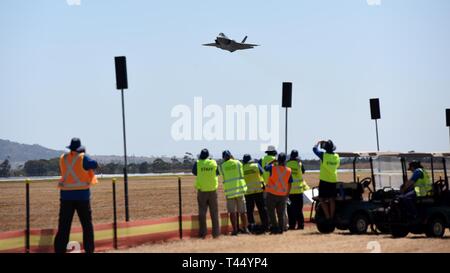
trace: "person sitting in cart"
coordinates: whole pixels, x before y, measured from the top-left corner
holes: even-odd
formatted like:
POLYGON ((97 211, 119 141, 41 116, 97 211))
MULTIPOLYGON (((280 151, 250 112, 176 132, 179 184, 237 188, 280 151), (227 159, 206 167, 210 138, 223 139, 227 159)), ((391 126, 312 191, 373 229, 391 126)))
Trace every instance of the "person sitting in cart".
POLYGON ((419 161, 413 161, 409 163, 408 170, 413 173, 410 179, 401 187, 400 192, 403 194, 399 197, 404 200, 408 210, 413 216, 417 216, 417 212, 414 202, 415 204, 416 197, 426 197, 432 195, 432 182, 428 174, 424 168, 419 161))

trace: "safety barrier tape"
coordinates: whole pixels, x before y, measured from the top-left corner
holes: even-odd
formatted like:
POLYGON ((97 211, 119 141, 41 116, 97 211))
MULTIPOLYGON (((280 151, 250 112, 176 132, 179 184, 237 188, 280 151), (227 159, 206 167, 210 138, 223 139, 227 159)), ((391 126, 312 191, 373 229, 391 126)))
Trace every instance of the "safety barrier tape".
MULTIPOLYGON (((179 226, 178 217, 168 217, 155 220, 139 220, 128 222, 121 222, 117 224, 118 248, 126 248, 146 243, 175 240, 179 239, 179 226)), ((30 252, 53 252, 53 242, 57 229, 31 229, 30 234, 30 252)), ((19 231, 10 231, 0 233, 0 253, 7 252, 21 253, 25 252, 25 230, 19 231)), ((96 251, 103 251, 113 249, 113 223, 94 225, 94 231, 96 251)), ((182 216, 183 238, 197 237, 198 233, 198 215, 182 216)), ((221 213, 219 221, 221 233, 226 234, 230 231, 231 227, 227 213, 221 213)), ((70 241, 77 241, 82 245, 82 227, 75 227, 71 229, 70 241)), ((305 214, 305 221, 309 220, 310 207, 305 207, 303 210, 305 214)), ((212 224, 211 219, 207 217, 208 232, 211 233, 211 228, 212 224)), ((256 210, 255 215, 255 220, 259 222, 259 216, 256 210)))

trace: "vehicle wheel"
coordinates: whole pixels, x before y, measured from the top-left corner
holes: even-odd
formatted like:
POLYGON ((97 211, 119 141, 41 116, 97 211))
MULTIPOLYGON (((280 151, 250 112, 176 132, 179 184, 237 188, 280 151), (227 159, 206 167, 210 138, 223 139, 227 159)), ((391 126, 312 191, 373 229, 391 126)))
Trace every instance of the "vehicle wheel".
POLYGON ((317 222, 317 224, 316 225, 319 232, 322 233, 326 234, 331 233, 335 230, 335 226, 333 222, 327 221, 320 221, 322 222, 317 222))
POLYGON ((385 224, 377 224, 376 227, 379 232, 383 234, 389 234, 390 232, 390 230, 389 225, 385 224))
POLYGON ((400 225, 391 225, 390 229, 391 231, 392 236, 395 238, 402 238, 407 236, 409 232, 408 228, 406 226, 400 225))
POLYGON ((361 213, 357 213, 357 214, 353 216, 351 221, 349 229, 350 233, 355 234, 363 234, 367 233, 367 231, 369 224, 369 220, 367 216, 365 214, 361 213))
POLYGON ((434 217, 427 223, 426 230, 425 232, 427 237, 441 238, 444 236, 445 230, 445 224, 443 220, 439 217, 434 217))

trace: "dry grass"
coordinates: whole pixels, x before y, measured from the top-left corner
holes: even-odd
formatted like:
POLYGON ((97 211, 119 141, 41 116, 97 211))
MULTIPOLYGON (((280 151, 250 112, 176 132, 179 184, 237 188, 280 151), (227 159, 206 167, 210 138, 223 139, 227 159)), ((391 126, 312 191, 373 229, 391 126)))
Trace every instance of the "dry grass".
MULTIPOLYGON (((129 179, 129 209, 131 220, 146 219, 154 219, 178 215, 178 185, 176 176, 165 176, 161 177, 134 177, 129 179)), ((56 181, 38 181, 30 183, 31 217, 31 228, 56 228, 57 224, 59 205, 59 192, 56 186, 56 181)), ((25 186, 23 182, 0 182, 0 223, 0 231, 7 231, 24 229, 25 223, 25 186)), ((92 188, 92 203, 94 223, 112 223, 112 192, 111 179, 100 179, 99 184, 92 188)), ((194 188, 194 176, 182 176, 183 214, 197 214, 196 192, 194 188)), ((118 220, 125 220, 123 179, 117 179, 117 196, 118 220)), ((318 173, 306 173, 305 178, 310 186, 318 186, 318 173)), ((225 198, 219 182, 219 211, 226 211, 225 198)), ((349 173, 341 173, 340 178, 344 181, 350 181, 353 175, 349 173)), ((74 217, 74 226, 79 226, 78 218, 74 217)))
POLYGON ((314 225, 310 225, 302 231, 289 231, 281 235, 257 235, 222 236, 217 239, 188 239, 186 240, 144 245, 125 250, 111 251, 115 252, 144 253, 171 253, 175 252, 182 253, 265 253, 285 253, 290 252, 294 253, 305 252, 321 253, 330 252, 354 252, 358 253, 371 252, 372 248, 368 248, 368 242, 375 241, 380 244, 381 252, 450 252, 450 232, 447 231, 446 236, 442 239, 430 239, 420 235, 409 235, 408 237, 400 239, 394 239, 387 235, 351 235, 347 232, 339 231, 332 234, 319 234, 314 225))
MULTIPOLYGON (((242 235, 236 237, 224 236, 216 240, 209 239, 205 240, 194 239, 147 245, 121 251, 130 252, 268 252, 368 252, 367 243, 375 240, 380 243, 382 252, 450 252, 450 235, 447 231, 445 239, 421 239, 425 236, 415 236, 411 235, 403 239, 392 239, 387 235, 374 235, 350 236, 345 232, 337 232, 333 234, 325 235, 319 234, 313 226, 309 226, 303 231, 289 231, 281 236, 265 235, 258 236, 242 235)), ((130 214, 132 220, 141 219, 155 219, 168 216, 174 216, 178 214, 177 176, 167 176, 165 177, 150 177, 130 178, 129 185, 130 214)), ((41 181, 31 183, 31 228, 56 228, 59 208, 59 195, 55 181, 41 181)), ((18 230, 24 229, 25 219, 25 187, 23 182, 0 182, 0 231, 18 230)), ((94 224, 112 222, 112 194, 111 179, 101 179, 99 184, 92 188, 92 201, 94 224)), ((183 175, 182 180, 183 210, 184 214, 197 214, 196 192, 193 187, 195 177, 183 175)), ((124 209, 123 180, 117 180, 118 215, 120 220, 124 220, 124 209)), ((318 173, 309 173, 304 176, 310 186, 316 186, 318 182, 318 173)), ((219 210, 225 211, 225 200, 221 187, 219 193, 219 210)), ((340 177, 342 181, 351 181, 352 173, 341 173, 340 177)), ((74 225, 79 225, 79 221, 74 217, 74 225)), ((360 174, 362 179, 368 174, 360 174)))

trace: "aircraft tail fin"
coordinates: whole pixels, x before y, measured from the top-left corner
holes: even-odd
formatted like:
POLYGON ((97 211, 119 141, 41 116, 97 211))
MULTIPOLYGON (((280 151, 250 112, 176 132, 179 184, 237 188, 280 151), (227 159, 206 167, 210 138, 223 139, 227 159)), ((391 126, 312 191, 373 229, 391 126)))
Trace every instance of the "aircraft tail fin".
POLYGON ((246 40, 248 36, 245 36, 241 43, 245 43, 246 40))

